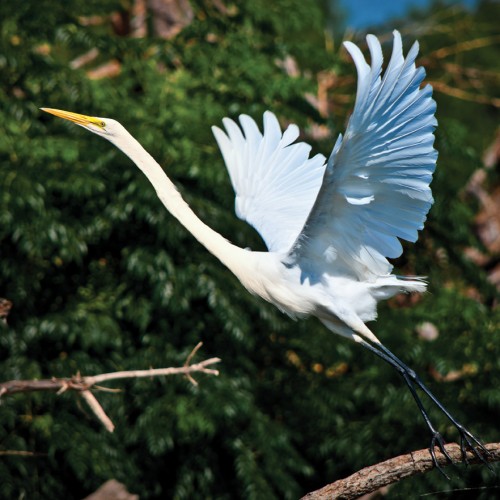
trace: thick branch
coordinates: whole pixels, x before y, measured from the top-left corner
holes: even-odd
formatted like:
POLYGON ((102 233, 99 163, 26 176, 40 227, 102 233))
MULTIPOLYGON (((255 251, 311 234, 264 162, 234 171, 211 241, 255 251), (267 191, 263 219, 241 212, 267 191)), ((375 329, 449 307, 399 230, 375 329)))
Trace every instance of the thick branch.
MULTIPOLYGON (((393 458, 365 468, 344 479, 336 481, 318 490, 311 492, 304 496, 302 500, 328 500, 338 499, 347 500, 354 499, 405 478, 420 473, 431 471, 434 467, 428 448, 393 458)), ((484 446, 490 453, 483 458, 489 463, 500 461, 500 443, 491 443, 484 446)), ((460 447, 456 444, 447 444, 446 449, 455 463, 461 462, 462 458, 460 447)), ((468 451, 467 456, 468 463, 472 464, 483 463, 472 452, 468 451)), ((436 449, 436 454, 440 466, 445 467, 449 464, 444 456, 436 449)))

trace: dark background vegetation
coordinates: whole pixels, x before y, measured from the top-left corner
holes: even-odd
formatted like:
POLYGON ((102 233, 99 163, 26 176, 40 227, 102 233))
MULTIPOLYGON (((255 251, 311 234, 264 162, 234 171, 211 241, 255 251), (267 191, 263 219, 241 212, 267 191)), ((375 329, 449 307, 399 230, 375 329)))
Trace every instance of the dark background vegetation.
MULTIPOLYGON (((265 302, 252 296, 166 212, 144 177, 120 151, 90 133, 38 111, 41 105, 119 119, 157 159, 202 219, 237 245, 264 249, 257 234, 233 215, 233 192, 209 125, 245 112, 260 121, 263 111, 271 108, 284 124, 297 122, 316 149, 328 155, 337 133, 344 128, 355 94, 355 69, 339 42, 347 35, 366 48, 361 33, 345 35, 327 3, 313 0, 241 1, 199 0, 176 2, 167 15, 151 3, 111 0, 27 0, 0 2, 0 295, 14 304, 6 322, 0 324, 0 368, 1 380, 45 378, 180 365, 197 342, 204 341, 200 357, 221 356, 220 377, 199 376, 197 388, 181 377, 113 383, 124 391, 97 397, 117 427, 108 434, 75 394, 32 393, 6 397, 0 403, 0 498, 82 498, 113 477, 144 499, 174 498, 251 499, 293 498, 378 461, 429 445, 429 435, 413 401, 397 374, 378 359, 328 332, 315 320, 293 322, 265 302), (325 25, 337 27, 325 35, 325 25)), ((380 307, 379 320, 371 327, 395 353, 418 371, 453 413, 486 442, 499 440, 500 380, 498 289, 500 278, 498 139, 500 10, 498 2, 482 1, 475 12, 438 6, 375 30, 389 52, 393 27, 403 31, 406 51, 416 37, 421 41, 421 56, 438 103, 437 147, 440 154, 433 187, 436 201, 421 237, 396 263, 398 273, 428 275, 430 292, 422 296, 396 298, 380 307)), ((388 498, 416 498, 419 494, 454 489, 453 498, 465 498, 474 487, 474 498, 495 498, 499 480, 483 466, 458 467, 449 483, 437 471, 401 482, 390 489, 388 498)), ((442 414, 429 410, 449 442, 457 437, 442 414)))

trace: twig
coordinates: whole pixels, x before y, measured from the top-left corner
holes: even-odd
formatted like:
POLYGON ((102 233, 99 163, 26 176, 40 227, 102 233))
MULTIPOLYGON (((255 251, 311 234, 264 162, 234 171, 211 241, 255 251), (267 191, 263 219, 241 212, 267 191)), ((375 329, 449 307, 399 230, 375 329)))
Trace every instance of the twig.
POLYGON ((93 394, 89 390, 81 391, 81 395, 85 400, 98 419, 109 432, 113 432, 115 427, 111 420, 106 414, 102 407, 93 394))
POLYGON ((13 456, 30 457, 45 456, 48 454, 44 453, 40 453, 31 451, 19 450, 0 450, 0 456, 13 456))
POLYGON ((500 40, 500 35, 494 35, 481 38, 460 42, 450 46, 441 48, 436 50, 429 55, 428 58, 436 58, 441 59, 451 55, 466 51, 478 49, 487 46, 492 45, 500 40))
MULTIPOLYGON (((383 487, 419 473, 425 473, 435 468, 428 449, 423 449, 393 458, 365 468, 348 477, 334 482, 318 490, 311 492, 304 496, 302 500, 331 500, 335 499, 350 500, 375 491, 383 487)), ((490 453, 483 457, 485 461, 490 463, 500 461, 500 443, 491 443, 484 446, 490 453)), ((462 461, 461 451, 458 444, 448 444, 445 448, 455 463, 462 461)), ((470 451, 467 451, 467 463, 474 464, 483 462, 470 451)), ((444 455, 436 450, 438 462, 441 467, 449 465, 444 455)))
POLYGON ((500 107, 500 98, 496 98, 478 94, 474 94, 463 90, 458 88, 452 87, 443 82, 439 81, 431 81, 429 82, 436 91, 464 100, 466 100, 483 104, 491 105, 496 107, 500 107))
MULTIPOLYGON (((184 366, 188 366, 196 353, 200 348, 202 346, 202 342, 199 342, 188 356, 184 365, 184 366)), ((198 384, 198 383, 190 374, 186 374, 186 378, 195 386, 199 385, 198 384)))
POLYGON ((181 374, 186 375, 191 382, 197 384, 190 374, 197 373, 203 373, 217 376, 220 371, 208 367, 222 361, 218 358, 211 358, 195 364, 189 364, 203 343, 200 342, 191 352, 182 367, 174 367, 154 369, 125 371, 106 373, 93 376, 82 376, 78 373, 70 378, 57 378, 38 380, 13 380, 0 383, 0 397, 21 392, 44 391, 55 391, 60 394, 69 390, 79 391, 95 415, 109 432, 113 432, 115 426, 106 414, 94 395, 90 390, 114 391, 116 390, 96 385, 113 380, 132 378, 139 378, 176 375, 181 374))
MULTIPOLYGON (((107 373, 94 376, 81 377, 82 383, 88 385, 90 387, 96 384, 118 379, 135 378, 143 378, 181 374, 185 375, 197 372, 209 374, 217 376, 219 374, 219 370, 207 368, 207 366, 217 363, 221 361, 219 358, 211 358, 201 362, 187 366, 140 370, 124 371, 107 373)), ((2 384, 0 384, 0 392, 1 390, 2 384)))
POLYGON ((201 341, 193 348, 193 349, 189 355, 188 356, 184 364, 184 366, 189 366, 192 359, 203 344, 201 341))

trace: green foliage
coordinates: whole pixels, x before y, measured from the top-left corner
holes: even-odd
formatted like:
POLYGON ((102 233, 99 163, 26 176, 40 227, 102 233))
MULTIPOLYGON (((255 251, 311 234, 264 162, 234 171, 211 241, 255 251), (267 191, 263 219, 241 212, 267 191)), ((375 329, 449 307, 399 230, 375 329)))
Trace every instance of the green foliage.
MULTIPOLYGON (((81 498, 114 477, 143 498, 293 498, 374 462, 427 445, 428 436, 414 404, 398 376, 372 356, 331 335, 314 320, 295 323, 251 295, 167 213, 140 172, 110 144, 67 123, 42 114, 38 108, 46 106, 119 119, 159 161, 203 220, 240 246, 264 248, 255 232, 233 216, 233 193, 209 126, 244 112, 259 119, 265 109, 273 109, 282 120, 305 126, 320 118, 303 96, 315 90, 314 72, 332 67, 351 74, 355 70, 323 47, 324 2, 289 0, 228 3, 228 14, 211 2, 193 1, 195 19, 173 39, 118 37, 105 19, 123 3, 114 0, 58 2, 0 2, 0 295, 15 303, 7 326, 0 325, 0 368, 3 380, 40 378, 181 365, 194 345, 205 342, 200 356, 221 356, 220 377, 200 377, 197 388, 181 377, 115 383, 122 393, 98 393, 99 400, 117 427, 113 435, 106 432, 74 394, 33 393, 4 398, 0 407, 0 451, 33 451, 32 457, 0 456, 0 498, 81 498), (120 74, 100 79, 89 78, 87 70, 112 60, 119 61, 120 74), (290 54, 298 60, 302 76, 290 77, 275 63, 290 54), (96 47, 100 53, 88 68, 72 69, 71 61, 96 47), (106 21, 94 26, 82 20, 83 16, 100 16, 106 21)), ((495 440, 500 405, 499 312, 493 309, 496 294, 483 271, 463 256, 465 247, 481 247, 472 229, 476 202, 464 195, 464 185, 479 166, 484 147, 492 140, 497 110, 479 106, 438 94, 440 159, 434 187, 436 203, 421 239, 397 262, 402 273, 428 274, 432 291, 410 308, 397 300, 382 308, 376 330, 389 346, 429 380, 429 366, 444 375, 452 371, 464 372, 456 381, 430 384, 451 410, 486 441, 495 440), (436 342, 427 342, 414 335, 416 324, 431 320, 441 332, 436 342)), ((444 26, 461 26, 445 35, 419 35, 425 55, 459 38, 472 39, 494 22, 487 1, 475 16, 463 12, 438 20, 444 26)), ((450 487, 437 472, 400 483, 393 490, 403 496, 450 487)), ((455 487, 493 484, 482 468, 472 468, 451 483, 455 487)), ((474 53, 485 67, 499 68, 490 46, 474 53)), ((430 412, 451 440, 455 437, 440 414, 430 412)), ((442 77, 443 69, 437 64, 429 67, 429 79, 442 77)), ((319 145, 326 154, 334 141, 319 145)))

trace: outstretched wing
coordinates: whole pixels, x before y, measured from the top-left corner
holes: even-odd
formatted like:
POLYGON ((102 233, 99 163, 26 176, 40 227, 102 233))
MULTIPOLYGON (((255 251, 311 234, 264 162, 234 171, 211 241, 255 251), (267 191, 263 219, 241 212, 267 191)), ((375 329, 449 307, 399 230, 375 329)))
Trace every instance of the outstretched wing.
POLYGON ((223 156, 236 194, 235 207, 237 216, 252 225, 261 235, 270 251, 288 251, 300 233, 309 214, 319 191, 325 167, 325 157, 319 154, 309 159, 310 146, 304 143, 294 143, 300 134, 297 125, 290 125, 282 134, 277 117, 267 110, 264 114, 264 133, 260 132, 254 120, 245 114, 239 117, 241 128, 231 119, 223 118, 226 134, 219 127, 211 127, 223 156))
POLYGON ((437 153, 433 147, 434 137, 433 132, 437 122, 434 116, 435 106, 430 85, 420 88, 425 72, 422 67, 416 68, 415 61, 418 51, 418 43, 414 43, 405 60, 402 51, 401 35, 395 30, 392 55, 387 68, 381 78, 383 57, 379 41, 372 35, 366 36, 371 55, 371 67, 367 64, 359 48, 350 42, 343 43, 354 60, 358 74, 356 103, 344 137, 339 136, 328 162, 320 191, 302 232, 290 253, 291 261, 322 263, 324 270, 325 262, 338 272, 345 272, 366 281, 391 272, 392 267, 385 257, 394 258, 401 255, 402 247, 398 238, 413 242, 417 239, 433 200, 429 185, 436 165, 437 153))

